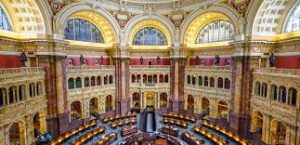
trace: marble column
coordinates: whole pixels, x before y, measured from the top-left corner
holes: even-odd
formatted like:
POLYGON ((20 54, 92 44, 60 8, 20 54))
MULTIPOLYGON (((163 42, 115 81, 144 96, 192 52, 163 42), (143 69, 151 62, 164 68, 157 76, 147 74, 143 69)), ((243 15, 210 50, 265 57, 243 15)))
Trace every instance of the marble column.
POLYGON ((122 113, 120 114, 126 113, 130 111, 130 97, 129 88, 130 90, 129 83, 129 78, 130 80, 129 73, 129 58, 125 57, 117 57, 116 59, 115 57, 116 65, 116 82, 115 80, 116 88, 116 112, 117 114, 122 113))
POLYGON ((251 55, 251 49, 249 44, 245 42, 237 42, 232 45, 236 48, 236 51, 232 59, 233 59, 232 68, 232 76, 233 80, 231 86, 236 86, 231 89, 232 99, 232 109, 230 110, 229 119, 230 127, 236 131, 243 136, 247 136, 247 132, 244 130, 250 130, 250 100, 252 92, 252 88, 253 76, 252 72, 253 68, 254 68, 258 67, 258 63, 259 61, 258 57, 254 56, 251 55))
POLYGON ((45 89, 47 100, 47 127, 49 132, 54 136, 56 136, 63 133, 64 132, 68 129, 69 119, 69 112, 67 104, 67 100, 66 71, 66 66, 64 62, 65 57, 63 56, 55 56, 48 54, 50 55, 40 55, 38 56, 39 62, 39 67, 43 67, 45 70, 45 85, 46 91, 45 89))
POLYGON ((185 65, 185 58, 183 57, 173 57, 172 59, 171 57, 170 74, 170 105, 169 110, 175 112, 180 112, 184 110, 184 81, 185 75, 184 77, 185 65))

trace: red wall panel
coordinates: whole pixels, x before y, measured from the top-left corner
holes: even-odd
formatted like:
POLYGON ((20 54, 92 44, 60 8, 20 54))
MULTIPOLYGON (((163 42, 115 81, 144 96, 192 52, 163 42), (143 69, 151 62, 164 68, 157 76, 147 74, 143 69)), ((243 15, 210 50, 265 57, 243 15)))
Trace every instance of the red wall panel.
POLYGON ((275 67, 278 68, 293 69, 299 69, 300 67, 300 56, 276 56, 275 59, 275 67))
MULTIPOLYGON (((199 60, 198 64, 201 64, 202 60, 204 59, 204 63, 205 61, 204 65, 207 66, 212 66, 214 61, 214 58, 209 57, 209 58, 200 58, 199 56, 199 60)), ((224 58, 220 58, 220 66, 225 66, 227 61, 230 61, 230 58, 226 57, 222 57, 224 58)), ((190 58, 190 60, 189 64, 192 65, 196 65, 196 59, 194 58, 190 58)))
MULTIPOLYGON (((93 58, 85 57, 85 59, 87 63, 86 65, 89 66, 96 66, 96 61, 99 61, 100 63, 100 57, 98 58, 93 58)), ((66 59, 65 63, 68 64, 68 60, 72 60, 75 67, 76 66, 80 66, 80 57, 70 57, 66 59)), ((103 61, 102 65, 110 65, 110 58, 107 57, 103 57, 103 61)))
POLYGON ((151 65, 170 65, 170 59, 168 58, 161 58, 160 60, 160 64, 158 64, 157 59, 158 58, 143 58, 143 64, 141 64, 141 62, 140 58, 131 58, 129 61, 129 65, 149 65, 149 62, 151 62, 151 65))
POLYGON ((20 57, 17 55, 0 55, 0 68, 13 68, 24 67, 23 63, 20 61, 20 57))

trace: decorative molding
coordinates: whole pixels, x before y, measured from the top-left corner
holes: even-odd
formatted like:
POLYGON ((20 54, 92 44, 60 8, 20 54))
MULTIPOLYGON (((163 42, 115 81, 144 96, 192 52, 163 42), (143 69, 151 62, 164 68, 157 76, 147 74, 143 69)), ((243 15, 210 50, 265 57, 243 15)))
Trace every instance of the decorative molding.
POLYGON ((49 3, 54 14, 58 13, 62 8, 68 4, 69 4, 75 1, 76 0, 48 0, 49 3))
POLYGON ((234 8, 236 10, 242 15, 244 15, 247 9, 250 2, 250 0, 225 0, 225 3, 230 6, 234 8))

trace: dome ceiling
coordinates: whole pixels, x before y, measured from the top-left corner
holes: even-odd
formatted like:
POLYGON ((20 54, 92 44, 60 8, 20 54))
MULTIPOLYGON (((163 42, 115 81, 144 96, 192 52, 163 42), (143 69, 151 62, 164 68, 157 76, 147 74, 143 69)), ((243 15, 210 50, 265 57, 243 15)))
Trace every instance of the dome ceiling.
POLYGON ((91 5, 96 8, 98 7, 113 11, 125 11, 129 12, 133 14, 168 14, 172 11, 180 10, 189 11, 190 11, 201 8, 201 7, 205 7, 211 4, 219 2, 223 2, 233 7, 238 11, 240 12, 245 10, 250 0, 48 0, 52 8, 54 13, 58 12, 61 9, 66 5, 73 2, 85 2, 91 5))

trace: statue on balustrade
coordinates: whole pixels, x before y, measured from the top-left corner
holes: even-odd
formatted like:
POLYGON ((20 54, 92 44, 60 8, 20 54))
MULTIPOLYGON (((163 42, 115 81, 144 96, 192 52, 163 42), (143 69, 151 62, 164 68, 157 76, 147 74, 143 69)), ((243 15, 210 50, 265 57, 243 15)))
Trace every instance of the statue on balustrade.
POLYGON ((160 57, 158 55, 157 60, 157 64, 160 65, 160 57))
POLYGON ((219 65, 220 63, 220 58, 217 54, 214 59, 214 65, 219 65))
POLYGON ((104 60, 102 55, 100 58, 100 65, 103 65, 103 62, 104 60))
POLYGON ((85 64, 85 60, 83 55, 81 53, 80 58, 80 65, 84 65, 85 64))
POLYGON ((143 65, 143 57, 141 55, 140 60, 140 64, 143 65))
POLYGON ((199 65, 199 56, 196 56, 195 60, 195 64, 198 65, 199 65))
POLYGON ((274 54, 272 52, 269 58, 269 66, 271 67, 275 67, 276 59, 274 54))
POLYGON ((27 57, 25 52, 23 51, 20 56, 20 60, 23 64, 25 66, 27 65, 25 64, 27 61, 27 57))

